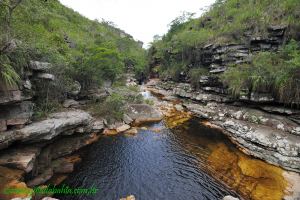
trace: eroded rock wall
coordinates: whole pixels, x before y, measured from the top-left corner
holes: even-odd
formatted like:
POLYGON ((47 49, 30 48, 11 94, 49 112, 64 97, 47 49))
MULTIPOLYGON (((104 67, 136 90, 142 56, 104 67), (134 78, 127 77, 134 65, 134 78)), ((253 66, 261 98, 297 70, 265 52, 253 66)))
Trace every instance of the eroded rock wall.
MULTIPOLYGON (((74 109, 75 105, 68 105, 69 108, 61 112, 52 114, 46 119, 33 122, 33 116, 35 101, 38 97, 35 91, 35 86, 41 82, 51 82, 56 81, 55 76, 50 73, 52 66, 51 64, 37 61, 31 61, 28 68, 25 69, 21 76, 22 78, 20 85, 3 89, 0 92, 0 199, 10 199, 14 197, 27 197, 32 195, 30 187, 42 185, 52 180, 55 174, 63 174, 70 173, 74 170, 74 165, 80 161, 80 157, 72 154, 76 151, 98 140, 99 136, 104 127, 103 120, 96 120, 88 113, 82 110, 74 109), (22 188, 28 190, 28 193, 21 196, 17 194, 6 195, 2 192, 6 188, 22 188)), ((60 179, 58 183, 64 179, 60 179)))

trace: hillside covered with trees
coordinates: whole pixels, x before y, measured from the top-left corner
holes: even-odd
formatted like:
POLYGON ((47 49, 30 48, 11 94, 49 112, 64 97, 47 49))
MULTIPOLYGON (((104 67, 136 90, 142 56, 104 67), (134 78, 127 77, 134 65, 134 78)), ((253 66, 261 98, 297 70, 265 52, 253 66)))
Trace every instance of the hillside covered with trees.
POLYGON ((146 64, 145 59, 145 52, 142 48, 141 42, 135 41, 132 36, 115 27, 113 23, 104 20, 100 22, 96 20, 92 21, 82 16, 71 9, 64 6, 57 0, 44 1, 38 0, 1 0, 0 5, 0 47, 1 51, 0 60, 0 79, 2 89, 13 87, 20 84, 25 79, 27 75, 23 73, 23 69, 28 67, 30 60, 52 63, 51 73, 54 74, 58 81, 54 84, 44 83, 38 85, 40 93, 38 98, 42 103, 46 97, 48 102, 51 102, 51 97, 54 102, 59 101, 65 97, 68 92, 72 89, 74 81, 78 81, 84 91, 99 85, 108 80, 114 82, 118 82, 126 71, 129 70, 138 76, 143 70, 146 64), (50 88, 51 92, 46 93, 50 88))
POLYGON ((160 78, 184 82, 191 82, 195 87, 199 87, 201 76, 210 75, 210 79, 219 80, 214 86, 223 84, 222 93, 229 93, 234 99, 243 96, 251 96, 251 93, 268 93, 280 103, 299 106, 300 100, 300 50, 299 46, 300 36, 300 2, 296 0, 278 0, 274 1, 266 0, 218 0, 199 18, 193 18, 192 14, 186 13, 173 21, 170 26, 169 32, 160 38, 156 37, 149 52, 151 66, 153 73, 159 74, 160 78))

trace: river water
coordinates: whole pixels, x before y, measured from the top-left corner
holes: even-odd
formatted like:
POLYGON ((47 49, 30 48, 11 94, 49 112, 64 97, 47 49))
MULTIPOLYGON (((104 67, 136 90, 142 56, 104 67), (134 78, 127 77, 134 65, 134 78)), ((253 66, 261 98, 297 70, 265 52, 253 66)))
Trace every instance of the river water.
MULTIPOLYGON (((162 122, 145 125, 139 128, 138 134, 131 136, 121 134, 113 136, 102 136, 99 141, 86 148, 83 155, 83 161, 64 183, 73 188, 89 188, 94 187, 98 189, 97 195, 57 196, 62 200, 116 200, 133 194, 137 200, 218 200, 227 195, 238 196, 237 193, 245 199, 263 200, 279 200, 284 197, 287 184, 281 169, 246 155, 236 148, 220 130, 209 128, 205 125, 206 123, 196 118, 186 118, 189 120, 181 120, 180 115, 184 119, 184 112, 178 112, 168 117, 162 122)), ((143 96, 149 99, 153 98, 149 92, 144 92, 143 96)))
POLYGON ((200 126, 198 120, 194 119, 173 130, 168 129, 163 122, 158 123, 147 126, 147 130, 140 129, 139 133, 135 136, 130 136, 120 135, 103 137, 96 143, 89 147, 85 155, 83 162, 74 174, 69 177, 65 184, 74 188, 89 188, 93 186, 98 189, 97 195, 93 196, 84 196, 60 197, 60 199, 93 199, 116 200, 129 195, 133 195, 138 199, 145 200, 149 199, 154 200, 161 200, 165 199, 176 200, 193 199, 198 200, 205 199, 209 200, 220 199, 226 195, 231 194, 230 190, 209 175, 203 168, 204 160, 206 160, 210 151, 206 144, 210 144, 227 141, 224 136, 203 126, 200 126))

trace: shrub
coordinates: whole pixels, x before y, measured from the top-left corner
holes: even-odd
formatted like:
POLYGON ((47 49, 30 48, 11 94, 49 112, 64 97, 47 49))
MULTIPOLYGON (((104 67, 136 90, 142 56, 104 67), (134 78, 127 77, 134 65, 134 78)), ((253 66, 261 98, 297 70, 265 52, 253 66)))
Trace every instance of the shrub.
POLYGON ((190 79, 190 83, 196 88, 198 88, 199 84, 200 77, 204 75, 207 75, 209 72, 207 68, 206 68, 200 67, 202 68, 195 68, 190 70, 188 74, 188 75, 190 79))
POLYGON ((236 98, 239 97, 243 89, 250 89, 248 88, 249 84, 249 79, 248 79, 251 74, 250 68, 248 66, 242 65, 244 66, 237 66, 229 68, 222 76, 221 74, 221 79, 226 86, 228 86, 229 91, 232 95, 232 96, 236 98))
POLYGON ((75 66, 75 79, 79 81, 82 85, 84 89, 94 85, 96 86, 101 84, 103 80, 109 80, 114 81, 117 76, 123 72, 123 64, 120 57, 119 53, 114 49, 109 49, 101 47, 97 47, 99 48, 92 49, 90 55, 86 55, 82 64, 75 66))
POLYGON ((154 105, 154 101, 150 99, 145 99, 144 102, 149 105, 153 106, 154 105))
POLYGON ((4 88, 12 86, 17 85, 20 80, 20 76, 19 75, 12 66, 12 64, 9 58, 5 55, 0 55, 0 84, 5 87, 4 88))
POLYGON ((42 102, 37 102, 36 106, 34 107, 34 111, 33 118, 34 120, 38 120, 46 118, 48 115, 54 112, 56 112, 62 109, 61 103, 56 100, 50 100, 52 101, 42 102))
POLYGON ((251 64, 247 64, 245 65, 232 67, 224 73, 221 77, 223 81, 229 88, 229 90, 233 96, 238 97, 243 89, 247 90, 250 94, 252 91, 259 92, 271 92, 276 97, 283 102, 290 105, 295 104, 300 105, 300 51, 298 43, 296 41, 292 40, 277 53, 271 52, 261 52, 254 56, 251 64))
MULTIPOLYGON (((159 58, 161 62, 163 75, 176 71, 172 69, 178 64, 185 62, 189 65, 190 57, 193 56, 193 52, 197 51, 206 44, 212 43, 216 44, 241 43, 247 43, 249 39, 247 35, 264 37, 268 34, 267 27, 270 25, 288 25, 286 36, 299 40, 300 21, 299 19, 300 1, 296 0, 254 0, 218 0, 200 17, 195 19, 179 17, 172 22, 170 29, 167 34, 160 39, 153 42, 152 47, 155 51, 150 51, 152 58, 151 62, 159 58)), ((259 77, 252 77, 255 79, 259 77)))
POLYGON ((114 93, 111 96, 107 97, 105 101, 101 103, 96 104, 91 107, 91 110, 95 116, 107 117, 106 118, 107 120, 112 121, 119 121, 123 119, 124 111, 124 107, 125 103, 124 99, 121 95, 114 93))

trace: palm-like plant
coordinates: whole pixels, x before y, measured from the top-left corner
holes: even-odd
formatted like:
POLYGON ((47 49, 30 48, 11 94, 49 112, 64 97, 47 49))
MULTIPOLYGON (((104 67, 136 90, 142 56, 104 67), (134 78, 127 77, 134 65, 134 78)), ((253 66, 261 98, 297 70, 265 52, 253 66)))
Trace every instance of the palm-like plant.
POLYGON ((4 55, 0 55, 0 83, 3 88, 5 88, 17 85, 20 80, 20 76, 18 74, 12 66, 10 61, 8 57, 4 55))

